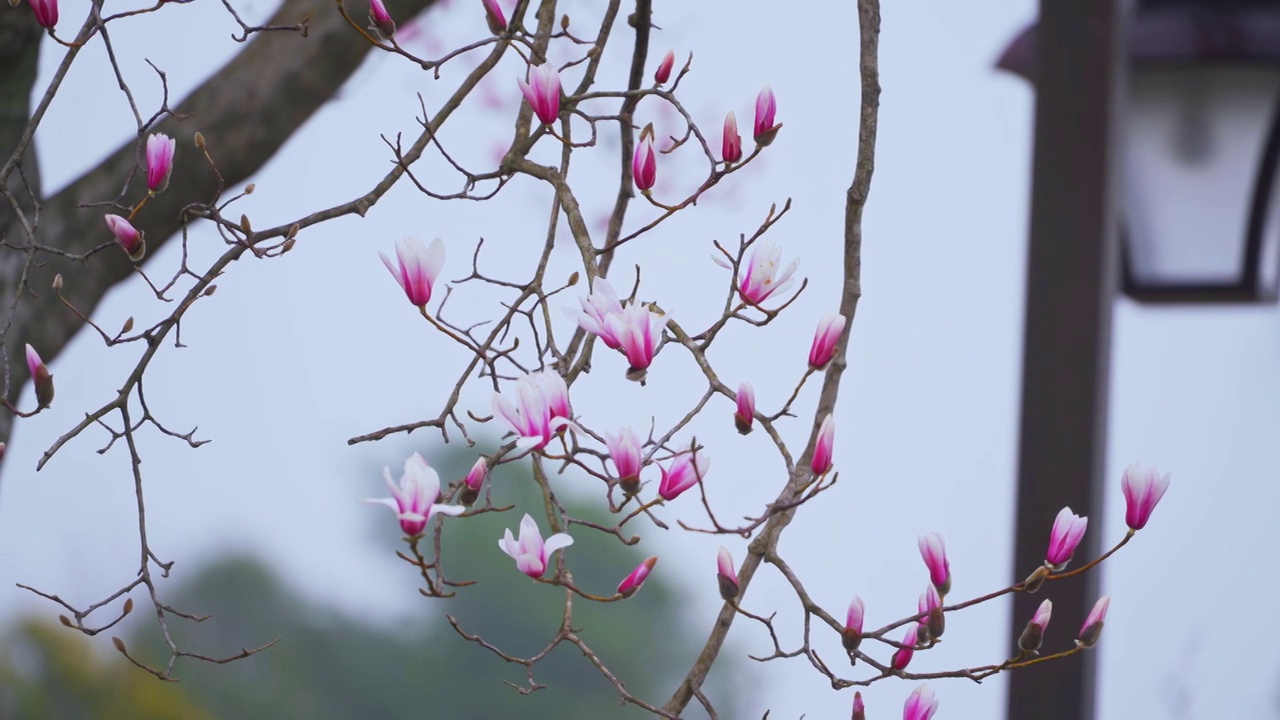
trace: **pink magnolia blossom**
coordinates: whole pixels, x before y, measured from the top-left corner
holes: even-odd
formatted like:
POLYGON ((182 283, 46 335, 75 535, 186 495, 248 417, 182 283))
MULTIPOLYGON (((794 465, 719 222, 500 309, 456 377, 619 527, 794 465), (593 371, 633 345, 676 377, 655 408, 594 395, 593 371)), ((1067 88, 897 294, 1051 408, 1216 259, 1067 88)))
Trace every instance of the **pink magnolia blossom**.
POLYGON ((492 33, 496 35, 502 35, 505 31, 507 27, 507 21, 498 0, 482 0, 485 11, 487 25, 492 33))
POLYGON ((847 324, 847 320, 843 315, 836 313, 826 313, 820 320, 811 347, 809 355, 809 364, 812 369, 819 370, 826 366, 835 356, 837 344, 847 324))
POLYGON ((728 549, 723 546, 719 550, 717 558, 717 575, 719 587, 722 598, 728 601, 737 597, 740 591, 740 587, 733 558, 728 549))
POLYGON ((931 582, 942 596, 950 591, 951 579, 949 565, 943 540, 940 534, 936 532, 932 532, 918 538, 918 546, 922 557, 929 570, 931 582))
POLYGON ((1050 621, 1052 610, 1052 600, 1046 599, 1039 606, 1019 638, 1018 643, 1020 649, 1029 653, 1037 651, 1041 646, 1044 634, 1050 621))
POLYGON ((1083 647, 1090 648, 1094 646, 1100 638, 1110 601, 1110 596, 1102 596, 1095 604, 1082 625, 1077 638, 1077 643, 1083 647))
POLYGON ((727 164, 731 164, 740 160, 742 156, 741 139, 738 129, 735 115, 732 111, 727 114, 723 124, 722 141, 722 159, 727 164))
POLYGON ((918 600, 918 612, 923 615, 919 622, 922 630, 926 633, 925 637, 934 640, 940 638, 945 629, 945 615, 943 611, 943 605, 941 596, 935 586, 929 584, 918 600))
POLYGON ((1087 528, 1088 518, 1075 515, 1069 507, 1064 507, 1055 518, 1052 528, 1045 563, 1055 571, 1062 570, 1068 564, 1081 541, 1087 528))
POLYGON ((492 403, 494 414, 502 418, 519 438, 517 442, 518 447, 541 449, 560 431, 572 425, 567 386, 561 376, 553 371, 541 371, 527 374, 517 379, 514 392, 515 402, 502 393, 495 393, 492 403))
POLYGON ((29 344, 25 345, 25 357, 30 376, 33 382, 38 407, 43 408, 50 405, 54 397, 53 377, 37 351, 29 344))
POLYGON ((633 570, 620 584, 617 589, 617 593, 625 598, 630 598, 638 591, 657 562, 658 558, 656 556, 648 558, 633 570))
POLYGON ((903 720, 931 720, 940 704, 935 697, 935 692, 926 684, 921 684, 912 691, 904 705, 903 720))
POLYGON ((463 504, 468 506, 474 504, 478 498, 484 482, 488 475, 488 464, 486 458, 481 456, 474 464, 465 477, 460 499, 463 504))
POLYGON ((909 664, 914 654, 914 650, 918 640, 919 631, 921 627, 919 623, 908 623, 907 629, 901 643, 904 647, 898 648, 891 659, 891 667, 896 670, 904 670, 909 664))
POLYGON ((652 133, 641 133, 640 140, 635 149, 632 166, 633 178, 636 188, 647 194, 656 183, 656 157, 652 133))
POLYGON ((149 190, 153 192, 160 192, 166 189, 172 172, 176 141, 165 134, 157 133, 149 136, 146 143, 145 153, 147 162, 147 185, 149 190))
POLYGON ((665 84, 669 79, 673 68, 675 57, 673 51, 669 50, 664 56, 655 71, 654 77, 656 84, 665 84))
POLYGON ((799 264, 799 259, 794 260, 780 273, 778 273, 782 250, 769 241, 761 241, 754 250, 739 281, 739 291, 745 301, 757 306, 774 294, 784 292, 793 282, 793 276, 799 264))
POLYGON ((529 81, 518 80, 519 88, 541 122, 545 124, 553 124, 559 116, 561 100, 561 80, 558 72, 549 62, 529 69, 529 81))
POLYGON ((865 607, 863 600, 855 594, 848 608, 845 625, 842 631, 842 644, 847 651, 851 652, 857 649, 861 642, 864 627, 865 607))
POLYGON ((648 368, 652 362, 656 351, 656 341, 660 337, 666 321, 665 316, 652 311, 648 308, 633 301, 619 312, 611 314, 605 318, 605 327, 618 343, 621 350, 625 353, 633 373, 637 373, 648 368))
POLYGON ((1135 464, 1128 467, 1123 474, 1122 488, 1126 503, 1126 523, 1131 530, 1136 531, 1145 527, 1152 513, 1166 491, 1170 482, 1170 474, 1161 476, 1155 468, 1145 468, 1135 464))
POLYGON ((627 493, 633 493, 639 489, 639 476, 643 463, 642 442, 630 426, 624 426, 616 437, 604 432, 605 442, 616 470, 620 485, 627 493))
POLYGON ((743 435, 750 433, 753 425, 755 412, 755 395, 751 384, 743 382, 739 387, 736 397, 736 411, 734 417, 736 429, 743 435))
POLYGON ((390 38, 396 33, 396 25, 381 0, 369 0, 370 5, 368 14, 371 25, 385 38, 390 38))
POLYGON ((709 459, 699 450, 691 453, 684 453, 677 456, 671 461, 669 468, 660 468, 662 475, 659 487, 659 495, 667 500, 673 500, 694 485, 704 477, 709 468, 709 459))
POLYGON ((820 425, 811 463, 811 468, 814 475, 820 477, 829 472, 832 466, 835 433, 833 416, 829 413, 820 425))
POLYGON ((58 7, 57 0, 30 0, 28 2, 37 21, 41 26, 47 29, 53 29, 58 20, 58 7))
POLYGON ((392 494, 392 498, 364 499, 366 503, 386 505, 396 511, 402 531, 408 536, 418 536, 436 514, 456 516, 466 511, 462 507, 436 503, 440 494, 440 483, 438 475, 416 451, 405 461, 404 472, 398 485, 394 482, 389 468, 384 468, 384 479, 392 494))
POLYGON ((582 329, 599 337, 610 349, 618 349, 622 345, 609 328, 606 321, 609 316, 622 312, 622 306, 612 285, 605 278, 596 278, 593 289, 589 295, 580 297, 581 311, 565 310, 575 318, 582 329))
POLYGON ((442 242, 438 237, 427 247, 419 238, 407 236, 396 242, 397 263, 393 264, 388 256, 380 252, 380 258, 389 271, 401 286, 411 303, 419 308, 423 307, 430 301, 434 285, 443 267, 445 260, 445 250, 442 242))
POLYGON ((769 86, 765 86, 757 96, 755 108, 754 137, 757 144, 761 146, 767 146, 771 144, 782 124, 775 124, 776 102, 774 94, 769 86))
POLYGON ((105 219, 106 225, 130 258, 134 260, 141 260, 145 253, 145 244, 143 236, 126 218, 113 214, 106 214, 105 219))
POLYGON ((574 544, 573 538, 564 533, 557 533, 547 538, 544 542, 537 524, 527 512, 521 520, 518 540, 514 538, 510 529, 504 530, 504 537, 498 541, 500 549, 516 561, 517 568, 525 574, 533 578, 541 578, 546 569, 550 555, 557 550, 574 544))
POLYGON ((866 720, 865 709, 865 705, 862 697, 860 691, 855 692, 852 708, 852 720, 866 720))

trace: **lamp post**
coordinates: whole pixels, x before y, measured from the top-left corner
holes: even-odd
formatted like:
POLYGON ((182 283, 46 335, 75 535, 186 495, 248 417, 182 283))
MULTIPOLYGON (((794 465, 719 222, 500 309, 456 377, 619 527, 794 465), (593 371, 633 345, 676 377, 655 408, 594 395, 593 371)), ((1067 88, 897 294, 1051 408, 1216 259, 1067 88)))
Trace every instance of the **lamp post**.
MULTIPOLYGON (((1015 573, 1024 576, 1042 562, 1052 519, 1061 506, 1101 519, 1112 307, 1116 288, 1144 302, 1275 301, 1280 277, 1280 11, 1273 0, 1141 0, 1131 23, 1128 0, 1041 0, 1039 25, 1020 34, 1000 58, 999 66, 1029 78, 1036 86, 1034 162, 1028 264, 1015 535, 1015 573)), ((1092 652, 1067 660, 1032 667, 1010 674, 1007 716, 1012 719, 1088 720, 1094 717, 1095 666, 1092 652)), ((1098 594, 1096 578, 1088 574, 1053 585, 1055 622, 1045 637, 1046 648, 1065 648, 1098 594)), ((1016 637, 1033 614, 1039 597, 1015 594, 1011 632, 1016 637)), ((1098 555, 1100 532, 1091 532, 1076 554, 1082 559, 1098 555)))

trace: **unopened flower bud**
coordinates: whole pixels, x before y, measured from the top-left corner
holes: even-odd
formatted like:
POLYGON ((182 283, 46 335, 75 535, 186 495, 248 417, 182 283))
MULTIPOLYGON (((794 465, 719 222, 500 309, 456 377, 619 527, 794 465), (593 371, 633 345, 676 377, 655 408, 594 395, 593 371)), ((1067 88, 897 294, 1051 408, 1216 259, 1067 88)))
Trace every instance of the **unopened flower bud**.
POLYGON ((1048 567, 1042 565, 1035 568, 1037 569, 1023 581, 1023 590, 1028 593, 1034 593, 1038 591, 1051 571, 1048 567))
POLYGON ((372 30, 374 28, 385 40, 390 38, 396 33, 396 25, 381 0, 370 0, 368 15, 372 30))
POLYGON ((197 131, 194 135, 193 139, 194 143, 198 148, 203 150, 206 146, 206 142, 204 137, 201 132, 197 131))
POLYGON ((655 556, 648 558, 643 562, 624 579, 617 588, 617 593, 625 598, 630 598, 639 590, 647 577, 659 559, 655 556))
MULTIPOLYGON (((486 20, 489 30, 495 35, 501 35, 507 30, 507 21, 498 0, 482 0, 485 12, 486 20)), ((564 19, 567 27, 567 15, 564 19)))
POLYGON ((846 618, 846 623, 841 633, 843 646, 848 652, 852 652, 858 648, 862 640, 865 611, 864 601, 859 597, 855 595, 849 606, 846 618))
POLYGON ((674 62, 674 52, 669 50, 663 58, 655 71, 654 79, 657 84, 664 84, 669 80, 674 62))
POLYGON ((1102 596, 1095 604, 1083 624, 1076 640, 1077 644, 1085 648, 1092 648, 1099 640, 1104 624, 1105 617, 1109 608, 1110 596, 1102 596))
POLYGON ((731 554, 728 549, 722 546, 719 551, 717 562, 717 575, 720 593, 723 599, 727 601, 732 601, 739 595, 740 589, 738 578, 731 554))
POLYGON ((1041 603, 1019 638, 1018 643, 1020 649, 1027 653, 1033 653, 1040 649, 1044 633, 1050 620, 1052 609, 1052 601, 1047 599, 1041 603))
POLYGON ((745 435, 751 433, 754 420, 755 408, 755 395, 751 384, 743 382, 739 387, 736 398, 737 408, 734 417, 735 425, 739 433, 745 435))
POLYGON ((865 710, 865 706, 860 692, 855 692, 855 694, 852 709, 852 720, 866 720, 865 710))
POLYGON ((61 273, 57 273, 54 278, 52 282, 52 289, 56 291, 61 290, 64 282, 61 273))
POLYGON ((464 485, 461 491, 460 500, 463 505, 472 506, 477 500, 484 481, 488 473, 488 465, 485 457, 479 457, 464 479, 464 485))
POLYGON ((256 183, 249 183, 244 189, 244 194, 248 195, 253 193, 256 189, 256 183))
POLYGON ((29 373, 34 385, 38 408, 43 408, 50 405, 54 397, 53 377, 37 352, 31 345, 27 344, 25 350, 29 373))

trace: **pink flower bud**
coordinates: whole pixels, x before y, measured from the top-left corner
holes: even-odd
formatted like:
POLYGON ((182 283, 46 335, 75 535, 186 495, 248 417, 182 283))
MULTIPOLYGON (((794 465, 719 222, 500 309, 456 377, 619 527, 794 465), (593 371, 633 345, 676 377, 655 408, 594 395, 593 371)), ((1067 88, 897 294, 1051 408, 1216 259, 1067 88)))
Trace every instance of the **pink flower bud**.
POLYGON ((742 158, 741 139, 737 126, 735 114, 731 111, 727 115, 724 121, 722 139, 722 159, 727 164, 735 163, 742 158))
POLYGON ((147 185, 149 190, 153 192, 160 192, 167 188, 172 171, 174 155, 177 141, 162 133, 157 133, 149 136, 147 140, 145 152, 147 163, 147 185))
POLYGON ((1074 514, 1069 507, 1064 507, 1056 517, 1051 530, 1048 550, 1046 554, 1046 564, 1056 571, 1062 570, 1068 564, 1081 541, 1086 531, 1088 519, 1074 514))
POLYGON ((43 408, 50 405, 54 396, 53 378, 37 351, 28 343, 25 347, 25 354, 30 376, 33 382, 38 408, 43 408))
POLYGON ((672 461, 669 468, 660 468, 662 475, 659 488, 659 495, 668 501, 673 500, 701 480, 709 469, 709 460, 701 450, 700 450, 692 453, 684 453, 675 457, 672 461))
POLYGON ((811 468, 814 476, 819 477, 823 476, 831 469, 834 444, 834 423, 832 415, 828 413, 820 426, 811 463, 811 468))
POLYGON ((775 293, 780 293, 788 289, 793 282, 793 275, 798 267, 799 261, 794 259, 780 274, 778 268, 782 251, 769 241, 763 241, 755 247, 739 281, 739 291, 744 301, 752 305, 758 305, 775 293))
POLYGON ((558 72, 549 62, 529 69, 529 81, 518 80, 519 88, 541 122, 545 124, 552 124, 558 119, 561 101, 561 80, 558 72))
POLYGON ((503 538, 499 540, 499 548, 516 561, 517 567, 520 571, 533 578, 541 578, 545 571, 551 554, 560 549, 573 544, 573 538, 564 533, 557 533, 547 538, 544 542, 536 522, 526 513, 522 518, 518 540, 514 538, 510 529, 505 529, 503 538))
POLYGON ((771 144, 782 124, 775 124, 776 102, 773 92, 767 85, 759 94, 757 98, 755 108, 754 138, 758 146, 767 146, 771 144))
POLYGON ((658 560, 659 559, 655 556, 649 558, 644 561, 621 582, 617 589, 617 593, 625 598, 631 598, 640 588, 658 560))
POLYGON ((1126 503, 1126 523, 1131 530, 1136 531, 1145 527, 1153 511, 1167 489, 1170 481, 1170 474, 1160 476, 1155 468, 1145 468, 1135 464, 1128 467, 1123 474, 1122 488, 1126 503))
POLYGON ((58 9, 57 0, 29 0, 29 4, 38 23, 43 27, 52 30, 58 21, 58 9))
POLYGON ((929 570, 931 582, 941 595, 945 596, 949 592, 951 585, 951 579, 949 565, 943 540, 940 534, 935 532, 918 537, 918 545, 921 555, 929 570))
POLYGON ((846 623, 842 632, 842 645, 849 652, 856 650, 861 643, 864 626, 865 607, 863 600, 855 594, 847 610, 846 623))
POLYGON ((617 473, 619 484, 626 493, 632 494, 638 491, 640 483, 639 475, 642 468, 642 444, 639 438, 630 426, 624 426, 616 437, 605 433, 604 439, 617 473))
POLYGON ((1045 599, 1038 608, 1020 636, 1018 642, 1019 647, 1023 652, 1032 653, 1038 650, 1042 643, 1044 633, 1050 620, 1052 609, 1052 600, 1045 599))
POLYGON ((1083 624, 1077 637, 1077 643, 1086 648, 1092 648, 1100 638, 1110 601, 1109 596, 1103 596, 1096 602, 1083 624))
POLYGON ((478 498, 479 493, 488 474, 488 465, 485 457, 479 457, 464 479, 464 485, 461 491, 460 499, 463 504, 467 506, 473 505, 478 498))
POLYGON ((434 284, 442 269, 445 259, 445 251, 442 241, 437 237, 429 246, 425 246, 420 239, 413 237, 404 237, 396 243, 397 264, 393 265, 389 257, 382 253, 379 254, 384 264, 401 286, 411 303, 420 308, 425 306, 431 299, 434 284))
POLYGON ((121 246, 132 260, 141 260, 145 253, 145 243, 141 232, 136 229, 126 218, 113 214, 106 214, 105 219, 106 224, 121 246))
POLYGON ((942 599, 935 586, 930 584, 924 593, 919 596, 918 605, 918 612, 923 614, 923 618, 919 622, 929 639, 936 640, 945 632, 945 615, 942 608, 943 606, 942 599))
POLYGON ((809 355, 809 366, 815 370, 821 370, 834 358, 838 342, 847 324, 847 320, 843 315, 836 313, 826 313, 820 320, 811 347, 809 355))
POLYGON ((860 692, 855 692, 852 709, 852 720, 866 720, 866 719, 864 702, 860 692))
POLYGON ((656 158, 652 134, 642 133, 640 141, 636 146, 632 165, 633 177, 636 187, 643 192, 649 192, 656 182, 656 158))
POLYGON ((671 72, 673 68, 675 58, 674 52, 669 50, 664 56, 657 68, 654 75, 655 82, 658 84, 664 84, 669 80, 671 72))
POLYGON ((720 592, 723 600, 730 601, 737 597, 740 591, 739 583, 733 559, 728 549, 722 546, 719 551, 717 559, 717 574, 720 592))
POLYGON ((891 667, 896 670, 900 671, 905 669, 909 664, 913 656, 915 647, 918 641, 918 635, 920 628, 920 624, 912 622, 908 624, 907 630, 901 642, 904 647, 898 649, 891 658, 891 667))
POLYGON ((456 516, 466 511, 462 507, 436 503, 440 494, 440 484, 438 475, 416 451, 404 464, 404 472, 398 486, 393 480, 389 468, 384 468, 384 480, 392 494, 392 498, 364 499, 366 503, 385 505, 396 511, 402 531, 409 536, 419 536, 433 517, 438 514, 456 516))
POLYGON ((741 434, 745 435, 751 432, 754 420, 755 408, 755 395, 751 384, 743 382, 739 387, 736 398, 737 408, 734 417, 736 428, 741 434))
POLYGON ((368 16, 372 27, 376 29, 383 38, 390 38, 396 33, 396 25, 381 0, 369 0, 370 4, 368 16))
POLYGON ((507 21, 498 0, 482 0, 484 6, 487 24, 491 32, 496 35, 502 35, 505 31, 507 27, 507 21))
POLYGON ((934 692, 927 684, 922 684, 913 690, 904 705, 903 720, 931 720, 937 709, 939 704, 934 692))

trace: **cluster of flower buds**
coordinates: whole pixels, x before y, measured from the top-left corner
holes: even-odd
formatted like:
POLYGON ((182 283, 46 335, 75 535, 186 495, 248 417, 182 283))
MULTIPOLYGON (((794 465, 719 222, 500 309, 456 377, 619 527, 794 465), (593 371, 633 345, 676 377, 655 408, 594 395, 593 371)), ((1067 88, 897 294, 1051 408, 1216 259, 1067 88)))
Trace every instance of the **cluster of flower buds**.
MULTIPOLYGON (((177 141, 162 133, 156 133, 148 136, 145 146, 145 155, 147 166, 147 185, 149 194, 154 195, 164 191, 168 186, 173 169, 177 141)), ((105 214, 104 219, 109 230, 130 259, 136 262, 141 260, 146 254, 145 234, 132 224, 131 219, 115 214, 105 214)))

